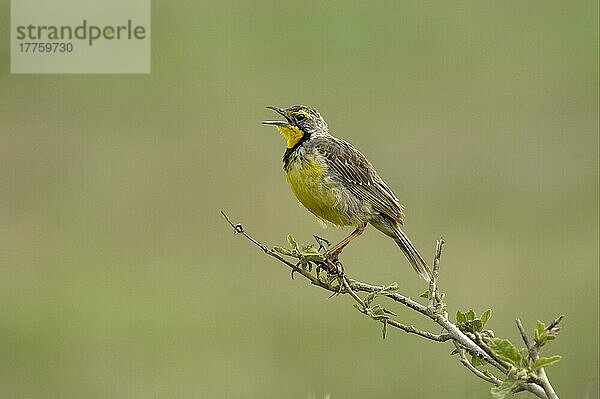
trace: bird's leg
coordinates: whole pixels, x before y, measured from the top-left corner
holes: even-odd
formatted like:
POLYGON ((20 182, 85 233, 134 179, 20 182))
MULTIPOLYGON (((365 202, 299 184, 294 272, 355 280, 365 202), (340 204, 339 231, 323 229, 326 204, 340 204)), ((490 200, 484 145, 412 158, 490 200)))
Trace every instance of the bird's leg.
POLYGON ((326 257, 330 259, 336 259, 342 251, 353 239, 357 237, 363 233, 368 223, 363 223, 356 227, 356 228, 352 233, 343 239, 338 243, 328 249, 326 253, 326 257))

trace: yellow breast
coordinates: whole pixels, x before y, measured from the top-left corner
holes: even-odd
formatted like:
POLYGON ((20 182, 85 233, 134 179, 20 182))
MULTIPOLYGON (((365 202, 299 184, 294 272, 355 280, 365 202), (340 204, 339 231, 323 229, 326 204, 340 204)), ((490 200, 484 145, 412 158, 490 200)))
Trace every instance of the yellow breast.
POLYGON ((326 165, 315 159, 311 160, 304 159, 291 162, 286 170, 286 177, 290 185, 293 192, 298 199, 308 210, 321 219, 332 223, 341 226, 353 224, 353 221, 348 218, 344 211, 344 206, 340 191, 333 182, 325 178, 325 171, 326 165))

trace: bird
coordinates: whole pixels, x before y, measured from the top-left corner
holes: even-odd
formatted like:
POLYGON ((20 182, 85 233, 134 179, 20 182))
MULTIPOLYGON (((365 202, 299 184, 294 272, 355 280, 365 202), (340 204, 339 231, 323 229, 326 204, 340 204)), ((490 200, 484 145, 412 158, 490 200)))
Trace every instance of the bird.
POLYGON ((319 219, 337 226, 354 226, 355 230, 338 243, 328 248, 326 255, 331 259, 336 259, 343 249, 355 238, 361 235, 369 224, 395 241, 419 276, 427 282, 431 281, 432 273, 426 262, 401 227, 405 219, 404 208, 394 193, 379 175, 371 163, 361 152, 348 142, 330 134, 327 123, 316 108, 302 105, 294 105, 286 108, 267 106, 267 108, 278 113, 284 120, 264 120, 262 124, 275 126, 286 141, 287 147, 283 156, 283 170, 292 191, 302 205, 319 219))

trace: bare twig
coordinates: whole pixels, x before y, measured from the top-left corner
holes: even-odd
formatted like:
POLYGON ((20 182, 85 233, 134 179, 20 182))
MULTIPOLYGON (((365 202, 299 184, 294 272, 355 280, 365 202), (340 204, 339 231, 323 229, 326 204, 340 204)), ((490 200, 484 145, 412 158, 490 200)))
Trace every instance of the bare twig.
POLYGON ((392 319, 388 319, 387 323, 404 331, 408 333, 415 334, 427 339, 439 342, 445 342, 453 338, 448 334, 434 334, 430 332, 421 330, 417 328, 413 325, 406 325, 392 319))
POLYGON ((502 382, 502 381, 495 377, 496 376, 484 374, 481 370, 477 369, 467 358, 465 349, 461 347, 458 343, 454 341, 453 343, 457 350, 461 360, 461 363, 474 374, 478 377, 498 387, 502 382))
POLYGON ((531 350, 532 352, 533 345, 528 337, 520 319, 517 318, 516 321, 517 329, 518 329, 521 336, 527 349, 531 356, 531 350))
POLYGON ((346 277, 342 275, 341 279, 344 286, 346 290, 361 307, 363 310, 367 307, 366 306, 365 302, 354 292, 350 286, 346 277))
POLYGON ((437 281, 439 274, 440 262, 442 253, 442 249, 445 242, 442 238, 436 241, 436 247, 432 270, 432 274, 429 285, 429 299, 428 306, 434 308, 443 301, 438 291, 437 281))
POLYGON ((312 282, 312 284, 319 286, 330 291, 337 292, 337 290, 332 290, 330 286, 319 279, 308 271, 301 267, 288 261, 279 254, 257 240, 246 232, 241 224, 234 224, 222 210, 221 213, 233 229, 235 234, 242 234, 247 239, 260 248, 263 252, 285 264, 295 272, 300 274, 312 282))

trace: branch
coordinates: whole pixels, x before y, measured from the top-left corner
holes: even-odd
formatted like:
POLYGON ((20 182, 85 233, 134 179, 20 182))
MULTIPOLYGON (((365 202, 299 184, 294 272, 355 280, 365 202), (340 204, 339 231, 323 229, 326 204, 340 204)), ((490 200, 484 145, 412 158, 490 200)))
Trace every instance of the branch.
POLYGON ((515 321, 516 321, 517 328, 523 340, 525 345, 529 352, 533 359, 534 356, 532 354, 533 345, 530 340, 526 333, 521 321, 518 317, 515 321))
MULTIPOLYGON (((423 305, 399 293, 390 293, 385 296, 404 305, 409 308, 418 312, 428 317, 447 331, 450 338, 460 343, 461 346, 470 351, 476 353, 479 357, 495 367, 500 371, 504 373, 507 371, 507 367, 491 356, 471 338, 464 334, 456 325, 451 322, 443 315, 435 313, 432 308, 423 305)), ((354 290, 368 292, 373 292, 383 290, 385 286, 378 286, 349 279, 350 285, 354 290)))
POLYGON ((530 392, 538 397, 538 398, 543 399, 549 399, 545 392, 543 388, 538 385, 534 383, 522 383, 524 384, 519 384, 513 391, 513 393, 516 393, 526 391, 530 392))
MULTIPOLYGON (((458 313, 463 317, 463 325, 457 317, 457 324, 451 322, 445 309, 444 294, 439 292, 438 281, 442 251, 444 243, 443 239, 437 240, 432 271, 432 276, 426 295, 429 304, 424 305, 398 292, 396 283, 390 286, 378 285, 359 281, 346 276, 339 260, 327 257, 326 253, 320 252, 326 239, 314 236, 321 248, 317 250, 310 246, 300 246, 288 235, 291 250, 279 247, 271 249, 250 235, 241 224, 233 222, 222 210, 221 213, 236 234, 242 235, 269 256, 274 258, 291 269, 291 277, 298 273, 315 285, 335 295, 348 295, 354 300, 356 308, 362 313, 383 324, 384 339, 387 326, 392 326, 407 333, 414 334, 434 342, 452 341, 461 363, 477 377, 495 386, 492 390, 496 398, 499 391, 504 394, 528 391, 542 399, 559 399, 541 367, 534 372, 533 364, 539 357, 539 351, 542 343, 530 342, 521 323, 517 318, 517 326, 533 362, 527 365, 520 365, 521 356, 517 353, 517 361, 505 352, 506 348, 497 348, 498 342, 492 331, 482 329, 490 314, 488 309, 478 320, 471 309, 467 314, 458 313), (437 334, 409 325, 404 324, 392 318, 395 314, 378 304, 371 304, 378 297, 387 298, 423 315, 442 328, 442 332, 437 334), (482 364, 489 365, 505 376, 504 381, 488 371, 482 371, 476 367, 482 364), (297 263, 290 262, 284 255, 299 259, 297 263), (321 269, 327 271, 327 277, 323 278, 320 274, 321 269), (478 327, 468 326, 468 322, 472 323, 479 322, 478 327), (316 265, 316 274, 312 273, 312 265, 316 265), (358 294, 362 292, 367 294, 364 298, 358 294), (472 355, 472 361, 468 360, 467 355, 472 355), (466 315, 471 318, 464 321, 466 315)), ((544 330, 546 334, 555 336, 559 330, 558 326, 563 316, 555 320, 544 330)), ((513 349, 518 350, 507 340, 499 340, 508 342, 513 349)))
POLYGON ((467 358, 465 349, 460 346, 455 342, 453 342, 459 354, 462 364, 474 374, 478 377, 496 386, 498 386, 503 382, 492 375, 488 375, 484 373, 480 370, 475 367, 467 358))
POLYGON ((442 253, 442 249, 445 242, 443 239, 439 239, 436 243, 435 255, 434 258, 431 279, 429 285, 429 298, 428 307, 434 307, 442 303, 442 298, 438 291, 437 280, 439 275, 440 263, 442 253))
MULTIPOLYGON (((416 334, 427 339, 439 342, 444 342, 451 339, 450 334, 436 334, 418 329, 413 325, 406 325, 395 320, 386 317, 380 320, 384 325, 389 324, 408 333, 416 334)), ((345 289, 361 307, 359 310, 364 314, 374 317, 369 312, 367 304, 355 293, 346 277, 342 276, 345 289)), ((369 291, 373 293, 378 291, 369 291)), ((356 281, 352 283, 356 285, 356 281)))
MULTIPOLYGON (((356 295, 355 291, 370 292, 382 291, 386 287, 368 284, 349 279, 344 276, 345 287, 335 287, 323 281, 309 271, 296 264, 291 263, 281 255, 260 242, 246 232, 241 224, 234 224, 225 213, 222 211, 220 212, 233 229, 235 234, 241 234, 247 239, 258 247, 266 254, 278 260, 292 269, 292 273, 298 273, 309 280, 312 284, 318 286, 335 294, 350 294, 364 309, 364 304, 360 298, 356 295)), ((406 325, 394 320, 387 320, 385 323, 409 333, 418 335, 431 340, 439 342, 444 342, 451 339, 451 334, 436 334, 426 331, 421 330, 412 325, 406 325)), ((426 309, 423 305, 414 302, 408 298, 400 296, 393 298, 401 303, 403 299, 419 307, 426 309)), ((362 313, 366 314, 362 309, 362 313)))
MULTIPOLYGON (((527 349, 528 349, 530 358, 534 362, 539 359, 539 353, 541 345, 537 341, 532 343, 527 334, 522 324, 520 319, 516 318, 516 324, 518 329, 527 349)), ((558 399, 558 396, 550 383, 545 371, 544 367, 540 367, 537 371, 537 377, 536 381, 543 389, 548 399, 558 399)), ((544 330, 544 331, 555 335, 559 329, 559 324, 562 320, 564 316, 561 315, 550 323, 544 330)))

